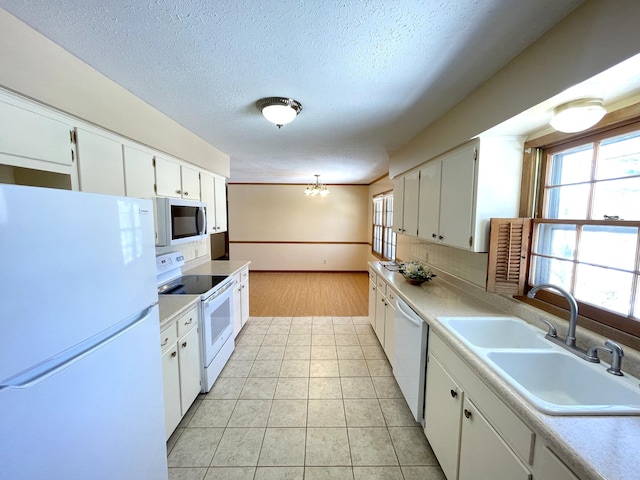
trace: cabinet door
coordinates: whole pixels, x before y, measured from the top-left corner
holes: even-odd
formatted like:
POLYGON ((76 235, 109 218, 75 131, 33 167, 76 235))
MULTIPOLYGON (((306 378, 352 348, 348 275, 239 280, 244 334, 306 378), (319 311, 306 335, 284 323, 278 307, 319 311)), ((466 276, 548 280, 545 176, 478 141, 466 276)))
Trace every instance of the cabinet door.
POLYGON ((374 330, 382 347, 384 347, 384 328, 386 308, 386 300, 385 289, 386 285, 383 285, 383 288, 380 287, 380 281, 378 281, 376 292, 376 312, 375 316, 376 320, 375 323, 374 330))
POLYGON ((442 160, 439 231, 442 243, 459 248, 469 249, 472 232, 475 169, 474 148, 471 146, 454 153, 442 160))
POLYGON ((387 358, 393 368, 395 350, 395 325, 396 303, 396 298, 394 292, 389 292, 387 295, 387 302, 385 310, 384 335, 384 348, 387 358))
MULTIPOLYGON (((449 375, 439 362, 436 357, 430 354, 428 359, 425 390, 425 433, 447 479, 457 479, 460 432, 463 396, 463 390, 449 375)), ((476 479, 483 478, 492 478, 488 477, 477 476, 476 479)))
POLYGON ((404 233, 403 227, 404 207, 404 177, 398 177, 393 180, 393 198, 394 202, 393 217, 393 225, 392 230, 397 233, 402 234, 404 233))
POLYGON ((125 193, 127 197, 152 198, 155 196, 154 184, 155 186, 155 174, 152 155, 124 144, 123 148, 124 162, 125 188, 125 193))
POLYGON ((155 159, 155 166, 156 192, 158 196, 180 198, 182 193, 180 165, 163 158, 156 156, 155 159))
POLYGON ((460 454, 459 480, 476 480, 480 478, 498 480, 528 480, 532 478, 531 474, 506 444, 469 399, 465 397, 464 402, 462 424, 460 454))
POLYGON ((403 233, 406 235, 417 236, 418 232, 418 218, 420 199, 420 172, 417 171, 405 176, 404 180, 403 203, 403 233))
POLYGON ((420 171, 420 206, 418 214, 418 237, 433 241, 438 241, 439 231, 440 205, 441 179, 442 162, 439 161, 429 164, 420 171))
POLYGON ((216 232, 215 228, 216 220, 216 203, 214 181, 214 176, 200 171, 200 184, 201 200, 207 204, 207 232, 211 234, 216 232))
POLYGON ((242 320, 242 286, 239 273, 234 274, 233 297, 233 301, 234 329, 233 334, 235 338, 241 330, 243 325, 242 320))
POLYGON ((86 192, 125 196, 125 187, 123 157, 122 144, 109 138, 81 129, 77 129, 77 146, 79 177, 80 190, 86 192))
POLYGON ((376 279, 375 275, 370 278, 369 287, 369 320, 371 325, 375 330, 376 316, 376 308, 377 304, 376 299, 376 279))
MULTIPOLYGON (((70 130, 70 125, 30 110, 0 101, 0 154, 12 156, 16 162, 9 162, 23 167, 22 162, 26 159, 41 161, 70 166, 72 162, 70 130)), ((23 165, 29 168, 36 168, 32 163, 23 165)), ((46 170, 47 165, 40 165, 41 169, 46 170)))
POLYGON ((247 268, 244 268, 241 273, 241 299, 242 309, 241 307, 242 315, 242 326, 244 326, 248 320, 250 315, 249 308, 249 272, 247 268))
POLYGON ((579 480, 554 453, 546 447, 542 449, 541 459, 540 478, 542 479, 565 480, 579 480))
POLYGON ((182 413, 184 415, 199 393, 201 388, 200 385, 201 374, 200 369, 200 350, 198 328, 194 327, 185 335, 178 339, 179 360, 180 368, 180 390, 182 413))
POLYGON ((182 198, 194 200, 200 200, 200 180, 198 171, 189 167, 181 166, 181 176, 182 198))
POLYGON ((224 178, 218 177, 214 177, 215 187, 215 233, 219 233, 227 231, 227 203, 226 182, 224 178))
POLYGON ((177 354, 177 345, 174 343, 170 348, 163 353, 162 359, 164 397, 165 418, 166 438, 169 438, 179 423, 182 417, 180 390, 179 362, 177 354))

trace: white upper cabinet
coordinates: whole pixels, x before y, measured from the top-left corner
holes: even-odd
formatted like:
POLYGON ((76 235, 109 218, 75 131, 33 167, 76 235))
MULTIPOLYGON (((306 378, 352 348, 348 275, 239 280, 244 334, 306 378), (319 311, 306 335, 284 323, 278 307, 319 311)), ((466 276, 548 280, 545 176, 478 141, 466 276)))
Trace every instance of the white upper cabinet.
POLYGON ((85 129, 76 128, 76 136, 80 190, 86 192, 125 196, 125 185, 122 144, 118 141, 85 129))
POLYGON ((197 169, 188 167, 156 155, 155 159, 156 191, 157 196, 180 198, 195 200, 200 200, 200 183, 199 172, 197 169))
POLYGON ((182 192, 180 166, 178 163, 156 156, 155 159, 155 168, 156 194, 159 196, 181 198, 182 192))
POLYGON ((499 137, 472 141, 426 164, 420 172, 420 199, 418 236, 423 239, 476 252, 488 252, 489 222, 491 217, 514 217, 518 215, 522 162, 523 139, 518 137, 499 137))
POLYGON ((216 221, 215 228, 215 233, 218 233, 227 231, 227 206, 226 183, 225 178, 219 177, 214 177, 215 187, 215 217, 216 221))
POLYGON ((220 177, 201 171, 200 174, 200 188, 202 200, 207 204, 207 218, 208 226, 207 231, 211 234, 223 232, 227 230, 226 190, 226 183, 224 178, 220 177))
POLYGON ((181 171, 182 198, 186 199, 197 200, 201 200, 200 189, 200 185, 199 170, 182 165, 181 171))
MULTIPOLYGON (((26 104, 24 107, 5 102, 3 97, 0 97, 0 157, 1 163, 30 168, 51 169, 45 165, 39 165, 38 162, 45 162, 68 166, 72 165, 71 133, 71 126, 63 121, 47 116, 44 111, 40 112, 37 107, 29 108, 26 104)), ((53 171, 60 171, 54 167, 53 171)))
POLYGON ((154 187, 155 183, 155 176, 153 158, 152 154, 132 147, 128 145, 123 145, 125 180, 125 192, 127 197, 149 198, 153 198, 155 195, 154 187))
POLYGON ((412 236, 417 236, 418 232, 418 216, 420 177, 420 172, 416 171, 394 179, 394 200, 393 223, 393 230, 397 233, 412 236))

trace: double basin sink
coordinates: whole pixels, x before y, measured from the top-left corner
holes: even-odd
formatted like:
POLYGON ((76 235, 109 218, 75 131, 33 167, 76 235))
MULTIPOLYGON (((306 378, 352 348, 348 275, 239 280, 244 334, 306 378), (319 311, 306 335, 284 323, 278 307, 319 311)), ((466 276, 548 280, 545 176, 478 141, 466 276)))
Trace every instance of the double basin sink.
POLYGON ((550 415, 640 415, 640 387, 638 379, 626 375, 619 377, 609 374, 601 363, 590 363, 546 340, 544 332, 516 317, 438 317, 439 321, 483 360, 501 377, 537 409, 550 415))

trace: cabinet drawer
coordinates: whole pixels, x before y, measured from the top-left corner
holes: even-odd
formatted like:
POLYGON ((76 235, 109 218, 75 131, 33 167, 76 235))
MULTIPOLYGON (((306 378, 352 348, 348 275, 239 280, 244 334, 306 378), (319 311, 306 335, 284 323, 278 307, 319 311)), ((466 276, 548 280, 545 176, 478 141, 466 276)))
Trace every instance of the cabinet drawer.
POLYGON ((175 324, 173 324, 161 331, 161 337, 160 341, 161 349, 162 355, 173 346, 174 346, 177 340, 177 329, 175 324))
POLYGON ((386 291, 387 283, 380 279, 377 279, 377 288, 379 292, 383 295, 386 295, 386 291))
POLYGON ((476 406, 515 453, 527 464, 532 464, 535 434, 510 408, 506 406, 480 378, 435 334, 429 334, 429 345, 430 353, 436 354, 451 374, 472 397, 476 406))
POLYGON ((194 307, 179 319, 177 323, 178 333, 178 337, 181 337, 185 334, 192 328, 197 325, 197 319, 198 321, 197 312, 197 307, 194 307))

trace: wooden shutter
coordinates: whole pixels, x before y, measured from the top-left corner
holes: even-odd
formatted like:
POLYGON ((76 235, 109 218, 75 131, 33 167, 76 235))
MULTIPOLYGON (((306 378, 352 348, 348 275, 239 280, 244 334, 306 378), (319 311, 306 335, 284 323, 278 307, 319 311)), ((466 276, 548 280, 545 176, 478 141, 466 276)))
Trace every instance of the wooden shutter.
POLYGON ((515 295, 522 295, 524 290, 530 241, 531 223, 531 218, 492 218, 490 222, 490 232, 488 266, 488 274, 486 292, 515 295))

